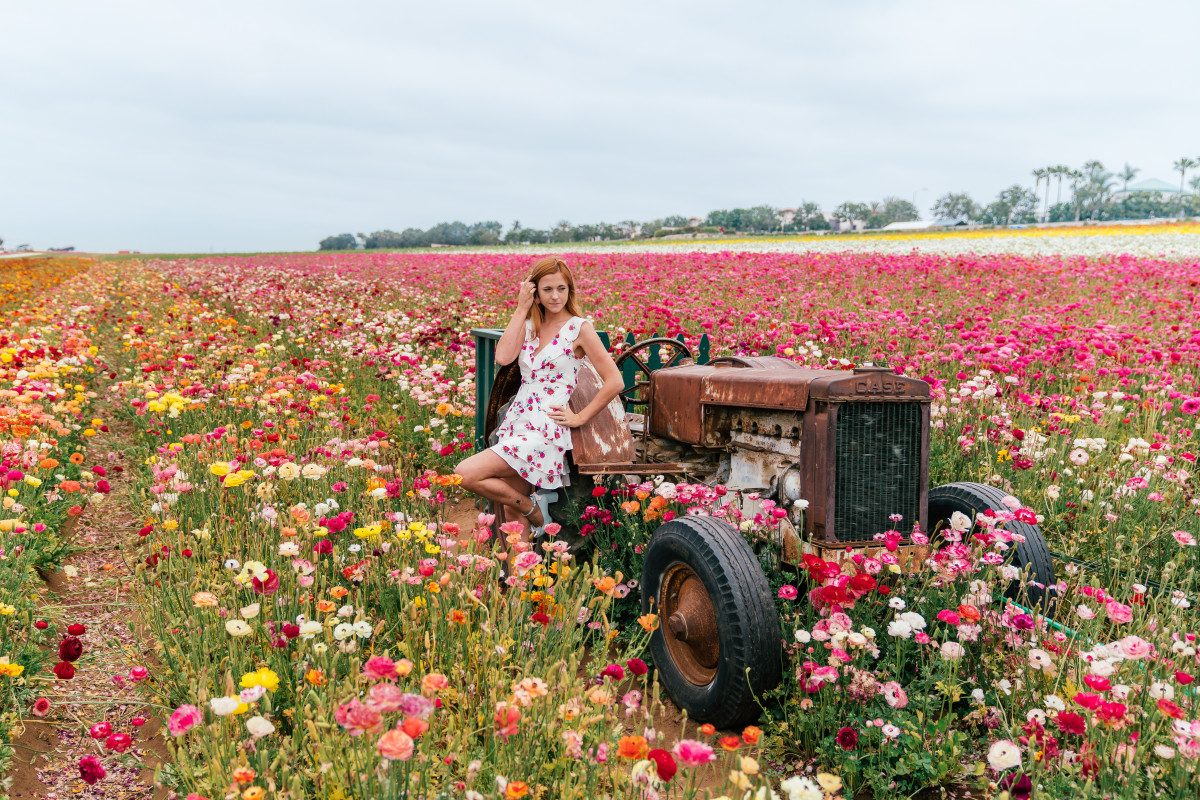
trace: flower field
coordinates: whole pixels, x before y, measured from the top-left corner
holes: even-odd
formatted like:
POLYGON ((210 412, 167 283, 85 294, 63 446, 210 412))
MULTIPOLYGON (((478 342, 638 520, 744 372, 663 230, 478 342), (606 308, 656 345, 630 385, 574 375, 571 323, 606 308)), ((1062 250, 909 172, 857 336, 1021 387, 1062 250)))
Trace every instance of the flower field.
MULTIPOLYGON (((611 334, 709 336, 715 353, 771 354, 834 369, 870 361, 928 381, 934 393, 930 484, 980 480, 1011 494, 1006 514, 954 523, 916 574, 902 574, 890 553, 837 565, 810 558, 801 572, 771 571, 789 654, 784 678, 754 727, 728 732, 677 720, 658 690, 645 643, 658 620, 638 606, 640 555, 657 524, 688 513, 728 517, 755 543, 771 538, 772 516, 738 519, 722 487, 655 481, 607 486, 584 513, 596 558, 577 564, 557 544, 532 552, 516 539, 493 537, 452 473, 474 444, 473 327, 503 325, 529 255, 478 253, 292 255, 158 260, 0 262, 0 699, 0 736, 9 743, 32 716, 88 731, 89 750, 74 763, 80 795, 97 797, 149 732, 99 705, 69 705, 79 681, 137 683, 146 716, 161 720, 167 750, 157 778, 182 798, 800 798, 909 796, 932 786, 996 796, 1194 798, 1200 778, 1200 703, 1196 702, 1200 513, 1194 478, 1200 408, 1200 262, 1120 255, 904 252, 583 252, 570 255, 586 313, 611 334), (72 517, 120 502, 134 523, 114 543, 132 570, 138 629, 154 656, 120 676, 94 658, 85 619, 55 606, 40 579, 69 557, 72 517), (1036 519, 1059 560, 1052 620, 1036 606, 1008 604, 1010 521, 1036 519), (97 436, 123 455, 124 471, 88 458, 97 436)), ((4 747, 0 767, 19 773, 20 752, 4 747)))

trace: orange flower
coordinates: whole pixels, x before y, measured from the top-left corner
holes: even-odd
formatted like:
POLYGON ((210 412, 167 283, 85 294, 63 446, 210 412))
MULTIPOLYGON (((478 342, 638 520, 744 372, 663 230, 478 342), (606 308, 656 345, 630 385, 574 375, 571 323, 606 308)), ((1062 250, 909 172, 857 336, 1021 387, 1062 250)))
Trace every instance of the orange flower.
POLYGON ((321 600, 316 603, 316 611, 323 613, 328 613, 332 612, 337 608, 336 604, 328 600, 321 600))
POLYGON ((71 454, 69 458, 72 464, 81 465, 84 461, 84 457, 82 453, 76 452, 71 454))
POLYGON ((47 457, 42 459, 41 459, 38 465, 39 468, 48 470, 53 469, 59 466, 59 462, 53 458, 47 457))
POLYGON ((640 509, 640 503, 636 500, 629 500, 620 504, 620 508, 628 514, 636 514, 640 509))
POLYGON ((312 668, 305 672, 305 678, 308 683, 314 686, 321 686, 327 684, 327 679, 323 672, 320 669, 312 668))
POLYGON ((715 726, 709 723, 705 723, 699 727, 699 732, 706 736, 711 736, 715 734, 716 730, 715 726))
POLYGON ((519 800, 525 797, 529 794, 529 787, 527 783, 523 781, 508 781, 505 791, 505 796, 506 800, 519 800))
POLYGON ((961 617, 967 622, 972 624, 979 621, 981 617, 980 611, 972 605, 963 604, 958 607, 958 611, 961 617))
POLYGON ((761 729, 755 726, 747 726, 742 733, 742 740, 748 745, 756 745, 759 741, 763 733, 761 729))
POLYGON ((628 735, 620 738, 618 742, 618 753, 623 757, 632 760, 640 760, 646 757, 649 751, 648 743, 645 737, 640 735, 628 735))
POLYGON ((341 599, 345 597, 349 594, 349 590, 343 586, 334 586, 329 589, 328 594, 335 599, 341 599))
POLYGON ((640 616, 637 621, 641 627, 648 632, 653 632, 658 626, 658 615, 653 613, 647 613, 647 614, 640 616))
POLYGON ((245 789, 241 796, 243 800, 262 800, 265 796, 265 789, 259 786, 255 786, 245 789))
POLYGON ((722 749, 732 752, 738 750, 741 746, 741 740, 739 737, 732 735, 728 735, 719 738, 718 743, 722 749))
POLYGON ((465 612, 459 609, 454 609, 447 613, 446 620, 454 624, 465 624, 467 620, 467 616, 465 612))
POLYGON ((75 493, 81 491, 81 485, 79 481, 73 480, 64 480, 59 485, 61 490, 66 493, 75 493))
POLYGON ((246 767, 239 767, 233 770, 232 778, 235 782, 244 784, 252 782, 256 778, 256 773, 253 769, 246 767))
POLYGON ((425 720, 418 717, 407 717, 403 722, 399 728, 413 740, 417 739, 430 728, 429 723, 425 720))

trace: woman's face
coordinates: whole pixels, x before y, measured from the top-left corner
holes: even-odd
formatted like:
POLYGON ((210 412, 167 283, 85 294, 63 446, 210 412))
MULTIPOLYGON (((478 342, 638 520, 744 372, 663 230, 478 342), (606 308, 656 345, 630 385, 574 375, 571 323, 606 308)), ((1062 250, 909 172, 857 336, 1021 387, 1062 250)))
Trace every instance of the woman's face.
POLYGON ((561 273, 554 273, 543 277, 538 281, 536 295, 537 299, 543 306, 547 313, 552 314, 562 310, 566 304, 569 296, 569 288, 565 276, 561 273))

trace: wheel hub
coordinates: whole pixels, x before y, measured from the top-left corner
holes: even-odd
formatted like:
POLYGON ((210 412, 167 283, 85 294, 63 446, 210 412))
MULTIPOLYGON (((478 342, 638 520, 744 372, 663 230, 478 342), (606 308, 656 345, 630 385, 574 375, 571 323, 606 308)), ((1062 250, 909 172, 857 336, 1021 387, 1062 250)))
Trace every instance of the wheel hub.
POLYGON ((699 686, 707 685, 715 678, 720 655, 720 648, 715 609, 704 583, 691 567, 682 563, 675 563, 664 573, 660 583, 659 600, 660 614, 666 621, 662 631, 667 648, 672 660, 689 682, 699 686))

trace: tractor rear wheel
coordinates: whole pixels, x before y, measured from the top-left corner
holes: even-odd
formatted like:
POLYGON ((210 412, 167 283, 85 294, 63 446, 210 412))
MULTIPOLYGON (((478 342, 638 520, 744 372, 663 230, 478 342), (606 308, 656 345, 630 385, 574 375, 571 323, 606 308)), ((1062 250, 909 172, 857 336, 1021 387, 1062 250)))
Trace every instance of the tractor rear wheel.
MULTIPOLYGON (((984 511, 1006 511, 1003 501, 1006 493, 995 487, 973 482, 957 482, 930 489, 928 496, 928 529, 934 533, 948 526, 952 514, 957 510, 973 520, 984 511)), ((1024 536, 1024 542, 1017 543, 1013 549, 1012 565, 1023 571, 1028 567, 1030 584, 1027 588, 1028 598, 1034 604, 1048 604, 1050 600, 1046 587, 1051 586, 1055 581, 1052 559, 1046 541, 1037 525, 1014 520, 1004 525, 1004 530, 1024 536)), ((1014 580, 1006 592, 1006 597, 1017 601, 1021 586, 1014 580)))
POLYGON ((714 517, 688 516, 669 521, 656 529, 647 548, 642 575, 642 609, 659 615, 659 624, 651 638, 651 653, 667 695, 693 719, 727 729, 753 720, 759 713, 758 698, 777 685, 781 677, 783 651, 779 618, 766 576, 748 543, 734 527, 714 517))

